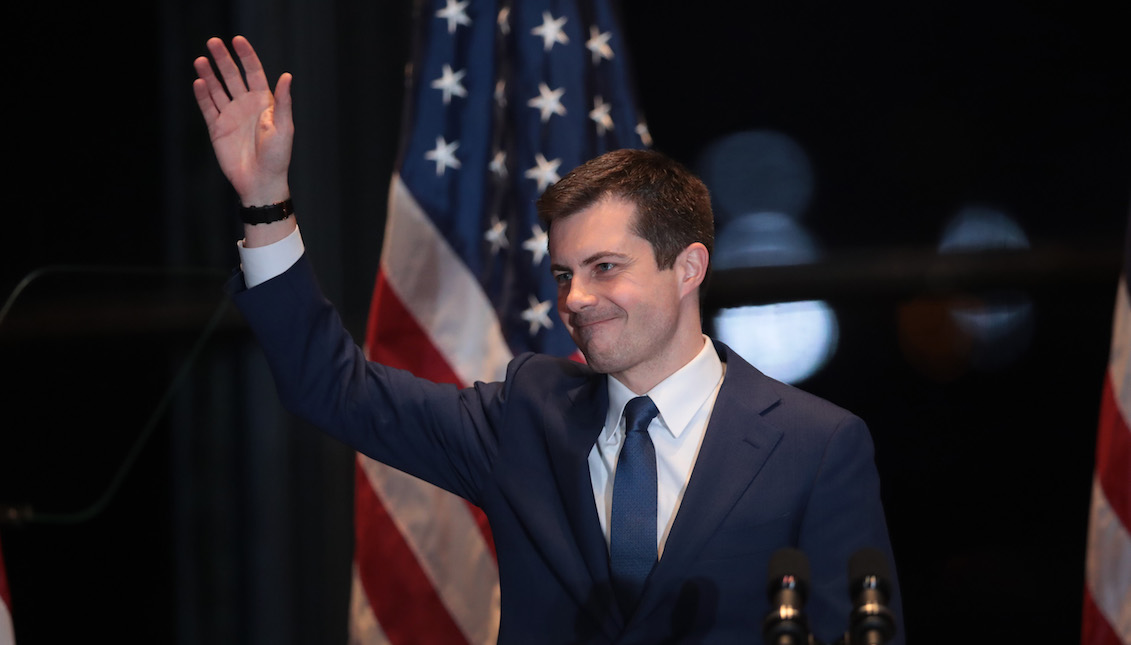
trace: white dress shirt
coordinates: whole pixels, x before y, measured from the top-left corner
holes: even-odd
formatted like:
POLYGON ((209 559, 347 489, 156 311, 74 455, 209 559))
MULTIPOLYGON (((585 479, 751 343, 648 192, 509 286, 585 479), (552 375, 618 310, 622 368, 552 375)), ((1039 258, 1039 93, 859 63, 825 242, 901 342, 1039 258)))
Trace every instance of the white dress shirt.
POLYGON ((304 254, 304 245, 297 226, 293 232, 285 238, 269 245, 252 248, 245 248, 241 239, 237 244, 246 286, 249 289, 283 273, 293 265, 304 254))
MULTIPOLYGON (((648 432, 655 449, 657 464, 657 553, 662 556, 669 532, 679 508, 701 446, 703 437, 722 382, 725 369, 710 339, 704 336, 704 347, 694 359, 646 393, 652 399, 660 413, 651 423, 648 432)), ((609 406, 604 427, 588 457, 594 497, 600 522, 607 544, 610 539, 609 517, 611 513, 616 466, 625 433, 623 410, 628 401, 638 396, 611 376, 608 380, 609 406)))

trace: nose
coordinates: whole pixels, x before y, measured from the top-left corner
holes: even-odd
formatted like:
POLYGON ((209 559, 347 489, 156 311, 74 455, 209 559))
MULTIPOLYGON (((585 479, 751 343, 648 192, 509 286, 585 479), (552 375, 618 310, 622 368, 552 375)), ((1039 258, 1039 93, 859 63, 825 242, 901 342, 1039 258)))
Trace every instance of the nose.
POLYGON ((576 313, 595 304, 597 299, 594 293, 580 280, 575 276, 562 290, 561 298, 562 304, 564 309, 572 313, 576 313))

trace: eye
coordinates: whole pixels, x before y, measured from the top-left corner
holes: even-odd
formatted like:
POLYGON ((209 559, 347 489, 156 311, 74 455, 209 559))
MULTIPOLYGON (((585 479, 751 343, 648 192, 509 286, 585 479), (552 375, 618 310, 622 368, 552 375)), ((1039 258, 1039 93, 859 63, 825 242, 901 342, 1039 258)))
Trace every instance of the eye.
POLYGON ((597 270, 600 272, 606 272, 612 270, 616 265, 611 262, 602 262, 595 265, 597 270))
POLYGON ((572 278, 572 273, 568 272, 561 272, 553 274, 553 278, 557 284, 562 285, 567 284, 572 278))

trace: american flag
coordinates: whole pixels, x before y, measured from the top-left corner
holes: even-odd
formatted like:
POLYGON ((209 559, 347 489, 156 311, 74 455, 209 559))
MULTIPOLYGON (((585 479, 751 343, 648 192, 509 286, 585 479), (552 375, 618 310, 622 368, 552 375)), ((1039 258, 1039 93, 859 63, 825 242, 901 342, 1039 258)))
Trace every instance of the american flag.
POLYGON ((1131 422, 1131 300, 1127 283, 1131 276, 1131 222, 1129 222, 1124 258, 1124 266, 1116 297, 1110 358, 1103 389, 1088 532, 1082 638, 1082 645, 1131 645, 1131 422))
MULTIPOLYGON (((606 151, 650 144, 633 99, 624 44, 611 4, 602 0, 432 0, 418 3, 416 47, 408 73, 407 104, 397 169, 391 183, 386 231, 366 339, 368 357, 435 381, 469 385, 477 380, 500 380, 508 361, 519 352, 534 351, 569 357, 577 351, 555 313, 556 288, 549 270, 546 232, 538 225, 534 204, 539 195, 571 168, 606 151)), ((499 604, 497 566, 489 527, 480 511, 459 498, 358 455, 357 463, 354 573, 350 633, 355 643, 492 643, 497 638, 499 604)))
POLYGON ((11 598, 3 558, 2 550, 0 550, 0 645, 14 645, 15 641, 11 615, 11 598))

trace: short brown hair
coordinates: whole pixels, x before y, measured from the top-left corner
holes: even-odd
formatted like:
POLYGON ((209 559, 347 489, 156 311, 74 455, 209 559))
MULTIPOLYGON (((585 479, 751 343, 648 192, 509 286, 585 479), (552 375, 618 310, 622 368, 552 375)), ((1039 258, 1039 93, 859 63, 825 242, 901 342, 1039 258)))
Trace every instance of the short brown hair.
POLYGON ((606 198, 618 198, 635 205, 633 232, 651 243, 657 265, 661 269, 671 268, 682 251, 692 243, 700 242, 713 254, 714 225, 709 193, 704 183, 682 165, 659 152, 639 149, 619 149, 600 156, 577 167, 546 190, 537 202, 538 215, 550 230, 555 220, 564 218, 586 209, 606 198))

